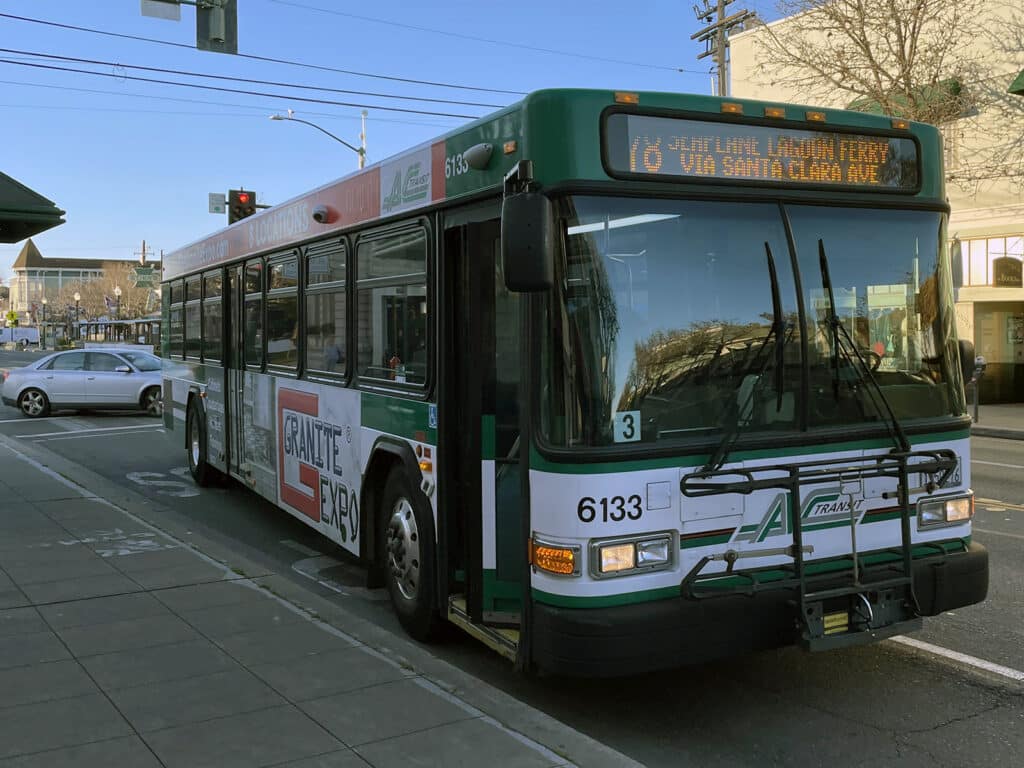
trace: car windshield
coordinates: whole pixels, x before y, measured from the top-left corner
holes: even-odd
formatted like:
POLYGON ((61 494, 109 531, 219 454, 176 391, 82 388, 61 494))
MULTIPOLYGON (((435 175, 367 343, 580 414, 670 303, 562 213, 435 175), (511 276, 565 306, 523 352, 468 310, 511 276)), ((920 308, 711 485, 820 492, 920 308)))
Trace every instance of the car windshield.
POLYGON ((139 370, 144 372, 157 371, 162 369, 162 360, 154 355, 147 353, 131 351, 119 351, 120 355, 129 361, 139 370))
POLYGON ((944 218, 941 213, 750 203, 574 197, 563 203, 564 243, 548 318, 551 333, 544 333, 542 421, 547 439, 555 446, 594 445, 693 438, 715 440, 735 422, 743 432, 781 432, 878 424, 888 418, 875 389, 864 384, 870 368, 899 420, 936 418, 965 412, 956 353, 948 263, 939 246, 944 218), (819 238, 828 255, 836 313, 864 362, 835 349, 828 322, 830 309, 819 266, 819 238))

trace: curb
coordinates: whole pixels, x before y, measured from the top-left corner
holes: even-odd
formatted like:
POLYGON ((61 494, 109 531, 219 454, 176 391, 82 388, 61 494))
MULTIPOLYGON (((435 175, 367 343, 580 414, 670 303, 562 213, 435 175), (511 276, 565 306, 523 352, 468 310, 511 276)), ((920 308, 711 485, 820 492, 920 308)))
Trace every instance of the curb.
POLYGON ((971 436, 977 436, 1016 440, 1024 440, 1024 430, 1020 429, 972 425, 970 429, 971 436))
POLYGON ((234 571, 278 599, 286 602, 313 620, 343 632, 398 664, 411 668, 442 690, 492 718, 508 730, 519 734, 579 766, 590 768, 643 768, 642 764, 443 660, 408 638, 395 634, 331 601, 258 564, 230 547, 191 529, 170 509, 42 447, 0 435, 0 443, 34 460, 102 500, 137 518, 196 552, 197 557, 209 558, 234 571))

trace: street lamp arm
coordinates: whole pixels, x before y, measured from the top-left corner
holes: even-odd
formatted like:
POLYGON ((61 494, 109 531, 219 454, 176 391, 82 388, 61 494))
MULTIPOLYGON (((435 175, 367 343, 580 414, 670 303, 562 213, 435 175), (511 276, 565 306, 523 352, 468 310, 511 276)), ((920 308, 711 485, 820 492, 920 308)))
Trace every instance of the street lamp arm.
POLYGON ((269 117, 273 120, 287 120, 302 123, 312 127, 320 131, 355 152, 361 156, 365 155, 365 149, 355 146, 337 136, 318 125, 312 122, 290 116, 276 114, 269 117))

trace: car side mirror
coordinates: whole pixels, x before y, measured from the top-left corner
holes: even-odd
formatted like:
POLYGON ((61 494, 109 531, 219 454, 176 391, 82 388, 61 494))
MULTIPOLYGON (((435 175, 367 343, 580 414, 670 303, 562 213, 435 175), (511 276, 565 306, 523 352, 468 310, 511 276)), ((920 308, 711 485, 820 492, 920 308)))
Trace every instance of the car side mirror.
POLYGON ((114 370, 115 372, 122 373, 131 373, 132 369, 126 365, 118 365, 114 370))

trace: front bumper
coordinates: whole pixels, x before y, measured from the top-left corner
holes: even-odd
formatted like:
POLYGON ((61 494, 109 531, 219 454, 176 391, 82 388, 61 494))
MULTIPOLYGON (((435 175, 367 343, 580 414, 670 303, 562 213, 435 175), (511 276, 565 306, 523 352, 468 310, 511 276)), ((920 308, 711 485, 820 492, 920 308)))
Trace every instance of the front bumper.
MULTIPOLYGON (((799 635, 793 589, 764 590, 755 596, 733 595, 702 600, 676 599, 597 609, 561 608, 535 602, 533 608, 531 660, 541 669, 556 674, 593 677, 620 676, 705 662, 712 659, 798 643, 799 635)), ((971 543, 966 551, 916 560, 913 565, 913 584, 921 615, 930 616, 985 600, 988 587, 988 552, 981 544, 971 543)))

